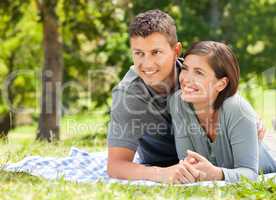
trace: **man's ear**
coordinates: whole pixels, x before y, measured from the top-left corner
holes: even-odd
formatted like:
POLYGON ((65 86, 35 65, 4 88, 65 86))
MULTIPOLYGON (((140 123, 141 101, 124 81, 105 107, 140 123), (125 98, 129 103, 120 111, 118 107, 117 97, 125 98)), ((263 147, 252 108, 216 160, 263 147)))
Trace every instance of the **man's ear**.
POLYGON ((182 48, 182 46, 180 42, 179 42, 177 42, 175 46, 175 51, 178 58, 181 54, 182 48))
POLYGON ((229 82, 229 79, 226 77, 222 77, 224 78, 219 79, 217 83, 217 87, 216 87, 218 92, 220 92, 224 90, 227 86, 229 82))

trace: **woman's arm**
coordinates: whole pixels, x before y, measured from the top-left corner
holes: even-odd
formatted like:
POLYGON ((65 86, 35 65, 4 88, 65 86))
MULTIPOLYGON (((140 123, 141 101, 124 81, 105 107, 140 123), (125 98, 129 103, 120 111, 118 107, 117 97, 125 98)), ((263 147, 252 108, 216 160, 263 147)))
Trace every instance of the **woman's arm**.
MULTIPOLYGON (((235 182, 239 181, 241 176, 244 176, 250 179, 254 180, 258 177, 259 161, 258 142, 256 120, 255 114, 252 108, 246 101, 241 98, 239 101, 229 101, 229 103, 225 104, 223 108, 224 110, 224 120, 227 133, 231 148, 229 153, 233 158, 233 168, 219 168, 221 172, 223 172, 222 178, 218 172, 217 167, 213 165, 206 159, 202 159, 199 163, 195 165, 196 168, 203 171, 208 172, 206 176, 207 180, 224 180, 228 182, 235 182), (214 176, 209 176, 210 173, 219 174, 214 176)), ((188 157, 192 157, 191 155, 188 157)))
POLYGON ((240 177, 243 176, 247 177, 247 178, 255 180, 258 175, 258 166, 259 160, 258 143, 257 132, 256 121, 252 118, 248 118, 243 114, 236 122, 233 127, 230 127, 229 133, 230 137, 230 141, 232 149, 232 152, 234 160, 234 169, 222 168, 225 177, 225 181, 234 182, 239 181, 240 177))

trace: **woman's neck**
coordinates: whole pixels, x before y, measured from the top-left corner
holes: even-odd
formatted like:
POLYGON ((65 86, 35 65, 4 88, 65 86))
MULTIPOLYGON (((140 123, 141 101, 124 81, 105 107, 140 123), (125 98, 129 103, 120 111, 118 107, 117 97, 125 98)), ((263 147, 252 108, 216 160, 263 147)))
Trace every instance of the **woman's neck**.
POLYGON ((193 107, 197 116, 200 121, 204 121, 206 119, 211 119, 215 111, 216 110, 214 110, 212 105, 204 104, 193 104, 193 107))
POLYGON ((214 107, 209 105, 204 104, 206 105, 201 104, 203 105, 193 105, 195 112, 200 124, 205 131, 207 135, 211 140, 212 141, 214 141, 216 137, 216 131, 218 119, 218 111, 212 108, 214 107))

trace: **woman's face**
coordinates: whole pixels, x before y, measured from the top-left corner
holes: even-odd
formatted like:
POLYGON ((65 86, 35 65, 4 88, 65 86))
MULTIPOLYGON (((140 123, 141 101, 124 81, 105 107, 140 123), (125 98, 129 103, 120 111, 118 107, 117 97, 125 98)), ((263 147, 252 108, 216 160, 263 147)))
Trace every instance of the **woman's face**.
POLYGON ((209 105, 213 105, 213 103, 216 99, 220 91, 222 91, 226 86, 222 87, 222 79, 217 79, 213 70, 207 61, 207 56, 193 55, 191 54, 186 57, 184 61, 182 70, 181 71, 179 79, 182 93, 181 95, 182 99, 194 105, 203 105, 201 106, 209 105))

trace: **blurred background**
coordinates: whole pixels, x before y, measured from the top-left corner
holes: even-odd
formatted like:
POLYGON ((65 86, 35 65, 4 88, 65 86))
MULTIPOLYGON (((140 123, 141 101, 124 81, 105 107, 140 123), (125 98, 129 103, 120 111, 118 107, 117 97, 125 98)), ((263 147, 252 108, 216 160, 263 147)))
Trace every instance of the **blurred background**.
POLYGON ((111 90, 124 75, 132 63, 129 48, 128 25, 135 15, 146 10, 158 8, 170 14, 176 21, 178 37, 183 46, 183 52, 194 42, 201 40, 210 40, 223 41, 230 45, 236 54, 240 63, 241 77, 240 93, 251 102, 262 119, 269 132, 273 130, 273 120, 276 116, 276 0, 203 0, 199 1, 185 0, 139 0, 135 1, 127 0, 0 0, 0 7, 0 129, 1 137, 10 140, 14 137, 52 141, 57 140, 64 140, 69 145, 92 145, 101 146, 105 145, 106 130, 111 102, 111 90))

